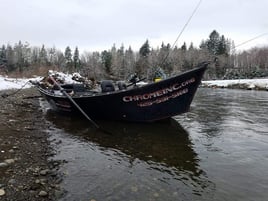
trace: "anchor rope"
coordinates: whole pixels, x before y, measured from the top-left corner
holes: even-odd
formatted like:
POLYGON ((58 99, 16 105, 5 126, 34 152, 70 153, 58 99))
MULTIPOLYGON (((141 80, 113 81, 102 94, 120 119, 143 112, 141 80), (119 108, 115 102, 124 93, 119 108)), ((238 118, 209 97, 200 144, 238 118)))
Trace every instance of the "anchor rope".
POLYGON ((30 83, 32 82, 28 81, 26 83, 22 85, 22 87, 18 89, 11 93, 7 94, 8 93, 4 93, 0 96, 3 98, 8 98, 9 96, 13 96, 19 92, 29 83, 30 83))

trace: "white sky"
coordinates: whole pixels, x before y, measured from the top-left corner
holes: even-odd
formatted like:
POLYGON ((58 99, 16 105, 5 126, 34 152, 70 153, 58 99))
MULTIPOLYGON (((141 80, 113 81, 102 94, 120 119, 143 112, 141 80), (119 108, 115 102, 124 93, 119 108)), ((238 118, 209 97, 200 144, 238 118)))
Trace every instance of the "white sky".
MULTIPOLYGON (((97 0, 0 0, 0 45, 9 43, 13 45, 20 40, 23 42, 29 42, 31 46, 40 46, 44 43, 46 47, 56 47, 64 50, 66 46, 70 46, 73 51, 77 45, 79 50, 96 51, 109 50, 114 44, 119 48, 123 43, 125 48, 131 47, 137 51, 148 38, 151 47, 155 48, 163 42, 173 44, 197 5, 199 0, 97 0)), ((268 0, 203 0, 200 6, 176 44, 180 47, 184 41, 189 45, 192 41, 197 48, 202 39, 207 39, 209 35, 214 29, 227 38, 234 40, 235 44, 237 45, 264 33, 268 33, 268 0)), ((239 47, 245 49, 255 46, 268 45, 268 34, 239 47)))

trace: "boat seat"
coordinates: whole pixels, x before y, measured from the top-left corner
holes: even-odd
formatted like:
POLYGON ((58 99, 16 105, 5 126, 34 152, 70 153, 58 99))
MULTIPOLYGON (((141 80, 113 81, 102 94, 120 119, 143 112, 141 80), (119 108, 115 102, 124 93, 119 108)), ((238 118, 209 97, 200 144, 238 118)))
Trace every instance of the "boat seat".
POLYGON ((81 92, 85 92, 85 88, 83 84, 65 84, 61 86, 61 87, 67 91, 81 92))
POLYGON ((101 83, 101 88, 102 92, 110 92, 115 91, 115 88, 113 82, 110 80, 103 80, 101 83))
POLYGON ((122 90, 127 89, 127 86, 125 82, 123 81, 118 81, 117 85, 119 90, 122 90))

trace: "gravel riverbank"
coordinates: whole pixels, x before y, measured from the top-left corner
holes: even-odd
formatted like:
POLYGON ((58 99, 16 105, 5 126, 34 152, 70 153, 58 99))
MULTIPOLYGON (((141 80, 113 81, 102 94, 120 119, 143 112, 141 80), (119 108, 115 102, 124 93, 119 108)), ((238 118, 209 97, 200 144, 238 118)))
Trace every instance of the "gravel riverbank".
POLYGON ((5 94, 10 94, 15 91, 10 90, 6 91, 0 91, 0 144, 0 200, 4 201, 47 200, 57 200, 62 194, 59 184, 61 181, 61 177, 59 176, 57 171, 61 161, 54 161, 49 159, 53 156, 53 150, 48 139, 49 131, 49 125, 45 121, 43 112, 40 108, 38 98, 36 98, 39 94, 35 88, 31 88, 29 89, 25 89, 14 95, 4 97, 5 94))

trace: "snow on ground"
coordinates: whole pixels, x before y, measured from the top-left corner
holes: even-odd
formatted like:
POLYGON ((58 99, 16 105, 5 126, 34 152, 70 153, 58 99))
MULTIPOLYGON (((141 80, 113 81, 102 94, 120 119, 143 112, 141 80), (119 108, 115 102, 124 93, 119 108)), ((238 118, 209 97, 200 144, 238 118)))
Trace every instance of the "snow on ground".
POLYGON ((28 88, 32 86, 28 81, 31 79, 19 79, 11 78, 0 76, 0 90, 13 89, 18 89, 22 87, 24 84, 26 89, 27 88, 28 88))
MULTIPOLYGON (((39 81, 43 79, 43 77, 37 77, 28 79, 24 78, 11 78, 5 77, 0 75, 0 90, 15 89, 25 88, 29 88, 33 86, 29 81, 39 81)), ((76 81, 72 79, 73 76, 80 77, 82 76, 77 73, 72 74, 66 74, 59 72, 50 70, 48 73, 50 75, 55 75, 65 83, 77 83, 76 81)))
POLYGON ((268 79, 240 79, 236 80, 220 80, 206 81, 202 81, 202 86, 205 87, 211 87, 228 88, 232 88, 251 89, 255 89, 264 90, 268 90, 268 79))
MULTIPOLYGON (((235 88, 250 89, 255 89, 268 90, 268 79, 239 79, 237 80, 220 80, 206 81, 202 81, 202 86, 205 87, 211 87, 228 88, 232 88, 237 87, 235 88)), ((40 77, 35 78, 27 79, 20 78, 20 79, 4 77, 0 75, 0 90, 13 89, 19 89, 23 87, 24 85, 24 88, 28 88, 33 86, 29 81, 29 80, 36 81, 43 79, 40 77)), ((68 82, 68 83, 72 82, 76 81, 72 80, 70 75, 66 76, 66 75, 59 74, 60 77, 64 77, 64 80, 68 82)), ((55 73, 52 70, 51 74, 55 73)))

